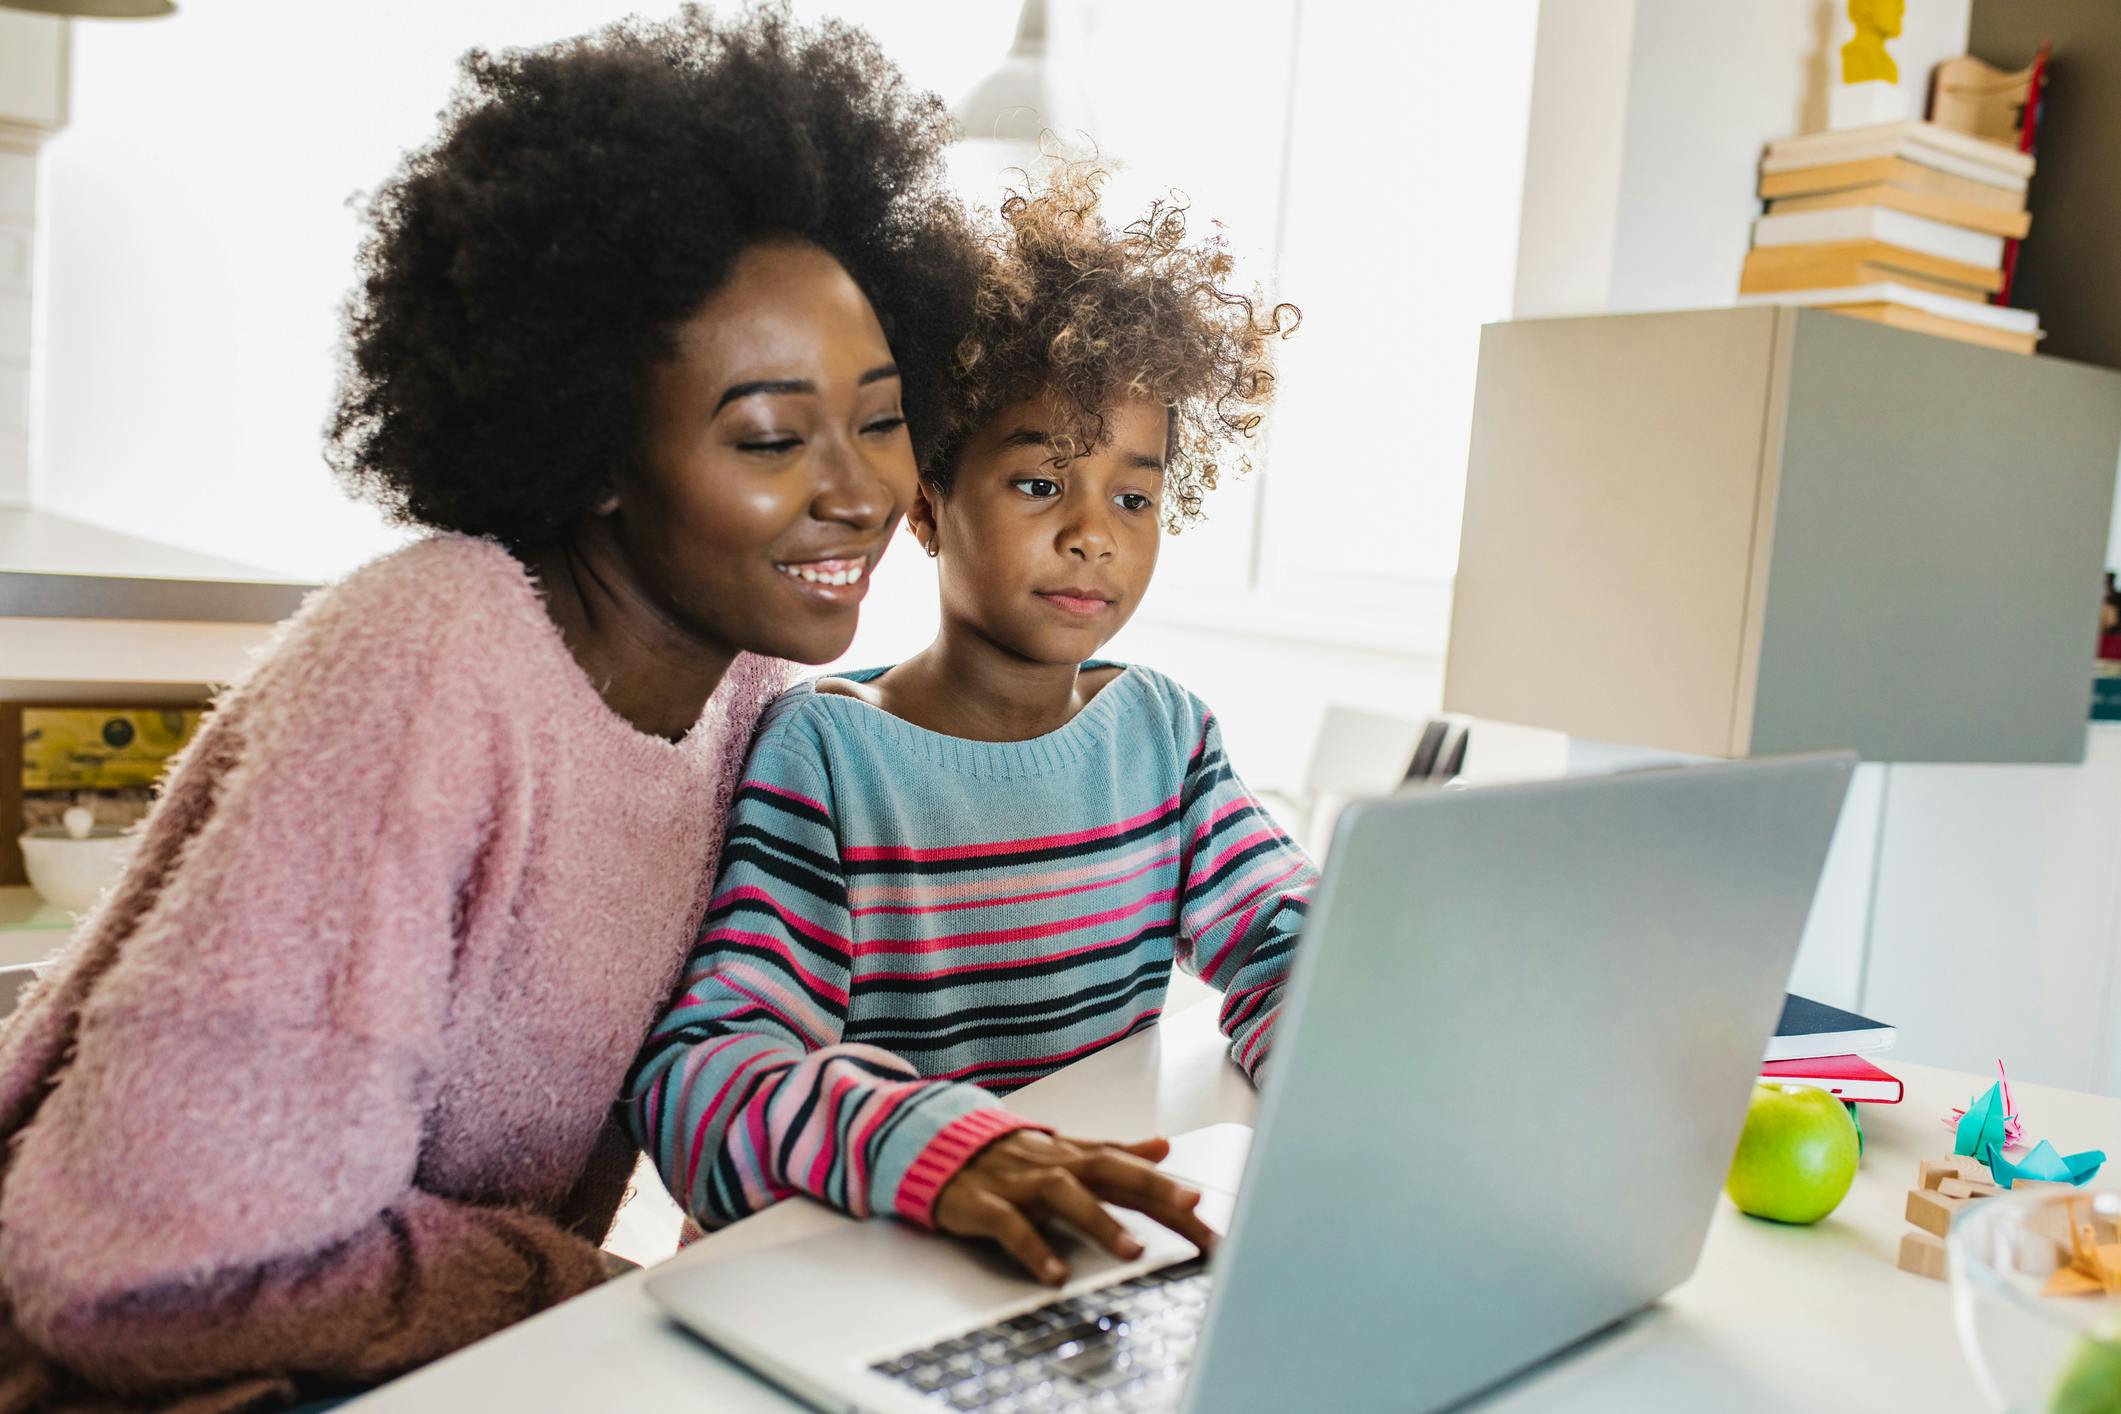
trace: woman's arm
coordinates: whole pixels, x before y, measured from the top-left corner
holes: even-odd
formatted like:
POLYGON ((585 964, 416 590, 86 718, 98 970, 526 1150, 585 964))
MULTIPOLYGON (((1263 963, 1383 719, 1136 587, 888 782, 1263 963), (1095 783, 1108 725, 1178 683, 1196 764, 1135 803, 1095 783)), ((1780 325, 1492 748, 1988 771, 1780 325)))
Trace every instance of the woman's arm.
POLYGON ((1183 780, 1180 963, 1224 993, 1219 1026, 1230 1039, 1232 1056, 1256 1080, 1268 1053, 1283 989, 1317 876, 1315 866, 1275 823, 1230 766, 1215 717, 1194 699, 1200 727, 1183 780))
POLYGON ((827 787, 806 757, 768 742, 756 751, 730 817, 714 898, 672 1004, 650 1033, 628 1084, 628 1122, 674 1196, 705 1227, 723 1226, 795 1192, 807 1194, 858 1217, 887 1212, 931 1226, 936 1195, 974 1152, 1000 1135, 1032 1126, 975 1085, 922 1079, 912 1064, 879 1047, 841 1042, 852 981, 851 922, 827 787))
POLYGON ((13 1146, 0 1192, 0 1282, 19 1331, 47 1353, 104 1388, 142 1391, 257 1372, 297 1371, 357 1381, 385 1377, 461 1346, 601 1279, 595 1247, 535 1214, 448 1201, 417 1185, 424 1118, 448 1072, 439 1046, 465 903, 488 860, 493 839, 524 824, 508 724, 459 671, 450 645, 407 645, 397 625, 343 623, 307 615, 253 681, 210 717, 148 825, 133 869, 25 1021, 0 1040, 0 1075, 53 1079, 8 1095, 13 1146))

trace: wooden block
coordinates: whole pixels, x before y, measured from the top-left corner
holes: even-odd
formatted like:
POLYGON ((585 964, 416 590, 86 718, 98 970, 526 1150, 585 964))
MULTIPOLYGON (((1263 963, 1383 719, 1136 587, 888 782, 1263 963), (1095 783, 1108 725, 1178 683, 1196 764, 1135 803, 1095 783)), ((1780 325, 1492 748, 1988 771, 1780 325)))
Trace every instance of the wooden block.
POLYGON ((1905 1214, 1907 1221, 1916 1227, 1941 1239, 1948 1232, 1952 1217, 1971 1200, 1945 1197, 1937 1191, 1913 1188, 1909 1191, 1905 1214))
POLYGON ((2015 1270, 2030 1276, 2048 1276, 2067 1265, 2069 1254, 2067 1246, 2062 1242, 2041 1234, 2021 1229, 2015 1236, 2012 1258, 2015 1270))
POLYGON ((1973 1182, 1989 1182, 1991 1177, 1986 1167, 1977 1160, 1966 1156, 1950 1156, 1945 1158, 1921 1161, 1918 1188, 1935 1189, 1945 1178, 1958 1178, 1973 1182))
POLYGON ((1899 1249, 1897 1265, 1901 1270, 1933 1279, 1945 1280, 1948 1269, 1945 1245, 1940 1239, 1926 1232, 1909 1231, 1903 1234, 1899 1249))
POLYGON ((1946 1177, 1936 1185, 1936 1192, 1947 1198, 1974 1199, 1993 1196, 2003 1191, 1998 1185, 1955 1177, 1946 1177))
POLYGON ((2027 1179, 2017 1179, 2009 1191, 2016 1193, 2055 1193, 2070 1194, 2078 1191, 2068 1183, 2027 1179))
POLYGON ((2073 1228, 2068 1203, 2048 1203, 2034 1207, 2024 1215, 2022 1222, 2025 1230, 2053 1239, 2067 1247, 2072 1241, 2073 1228))

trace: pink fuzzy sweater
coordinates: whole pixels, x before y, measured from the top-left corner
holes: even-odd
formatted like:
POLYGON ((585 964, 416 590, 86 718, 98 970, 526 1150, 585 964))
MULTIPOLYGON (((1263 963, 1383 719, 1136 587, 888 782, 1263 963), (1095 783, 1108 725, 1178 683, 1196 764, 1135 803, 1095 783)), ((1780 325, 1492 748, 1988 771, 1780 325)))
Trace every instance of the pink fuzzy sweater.
POLYGON ((427 1361, 589 1287, 635 1154, 613 1116, 624 1075, 695 937, 728 803, 758 711, 786 681, 783 663, 740 657, 691 733, 677 744, 642 734, 609 710, 570 654, 518 560, 491 543, 445 534, 390 555, 310 599, 247 679, 223 697, 171 775, 125 879, 82 926, 51 973, 0 1034, 0 1408, 193 1395, 199 1407, 231 1407, 323 1381, 375 1381, 427 1361))

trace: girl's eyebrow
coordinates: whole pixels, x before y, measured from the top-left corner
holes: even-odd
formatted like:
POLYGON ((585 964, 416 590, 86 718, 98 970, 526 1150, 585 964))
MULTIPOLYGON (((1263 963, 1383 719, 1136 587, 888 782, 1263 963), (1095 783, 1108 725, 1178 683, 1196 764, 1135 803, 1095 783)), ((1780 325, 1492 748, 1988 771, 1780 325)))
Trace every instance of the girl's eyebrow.
MULTIPOLYGON (((1001 439, 998 445, 1001 450, 1027 446, 1042 447, 1052 444, 1050 435, 1034 428, 1024 427, 1013 430, 1001 439)), ((1126 464, 1134 468, 1162 472, 1166 469, 1164 459, 1159 456, 1137 451, 1123 454, 1126 464)))

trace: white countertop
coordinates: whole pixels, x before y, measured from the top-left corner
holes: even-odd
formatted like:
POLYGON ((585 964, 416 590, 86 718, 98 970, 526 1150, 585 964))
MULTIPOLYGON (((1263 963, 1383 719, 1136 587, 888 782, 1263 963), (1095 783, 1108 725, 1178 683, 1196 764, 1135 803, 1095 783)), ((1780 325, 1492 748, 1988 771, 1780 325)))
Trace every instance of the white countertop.
MULTIPOLYGON (((1482 1411, 1722 1410, 1784 1414, 1975 1414, 1985 1408, 1958 1346, 1948 1286, 1896 1269, 1906 1190, 1916 1182, 1918 1162, 1950 1152, 1952 1136, 1940 1117, 1987 1083, 1986 1077, 1913 1065, 1891 1065, 1907 1084, 1904 1104, 1864 1107, 1868 1151, 1851 1192, 1833 1215, 1813 1227, 1787 1227, 1746 1218, 1721 1199, 1696 1274, 1652 1307, 1556 1361, 1537 1367, 1477 1404, 1482 1411)), ((648 1299, 638 1272, 601 1287, 367 1396, 355 1406, 361 1414, 464 1410, 697 1409, 729 1414, 785 1414, 798 1406, 668 1322, 648 1299)), ((1119 1139, 1175 1133, 1226 1120, 1250 1121, 1256 1097, 1224 1053, 1211 1005, 1198 1005, 1016 1093, 1011 1106, 1065 1131, 1119 1139)), ((2025 1084, 2012 1090, 2033 1132, 2064 1149, 2121 1147, 2121 1100, 2025 1084)), ((682 1251, 672 1263, 710 1262, 810 1235, 845 1220, 814 1203, 793 1198, 682 1251)), ((1555 1182, 1567 1182, 1568 1158, 1556 1156, 1555 1182)), ((2121 1186, 2103 1172, 2094 1187, 2121 1186)))
MULTIPOLYGON (((270 625, 292 613, 313 585, 251 566, 139 538, 38 510, 0 507, 0 619, 21 622, 84 620, 270 625)), ((20 674, 0 660, 0 675, 42 677, 49 673, 20 674)))

